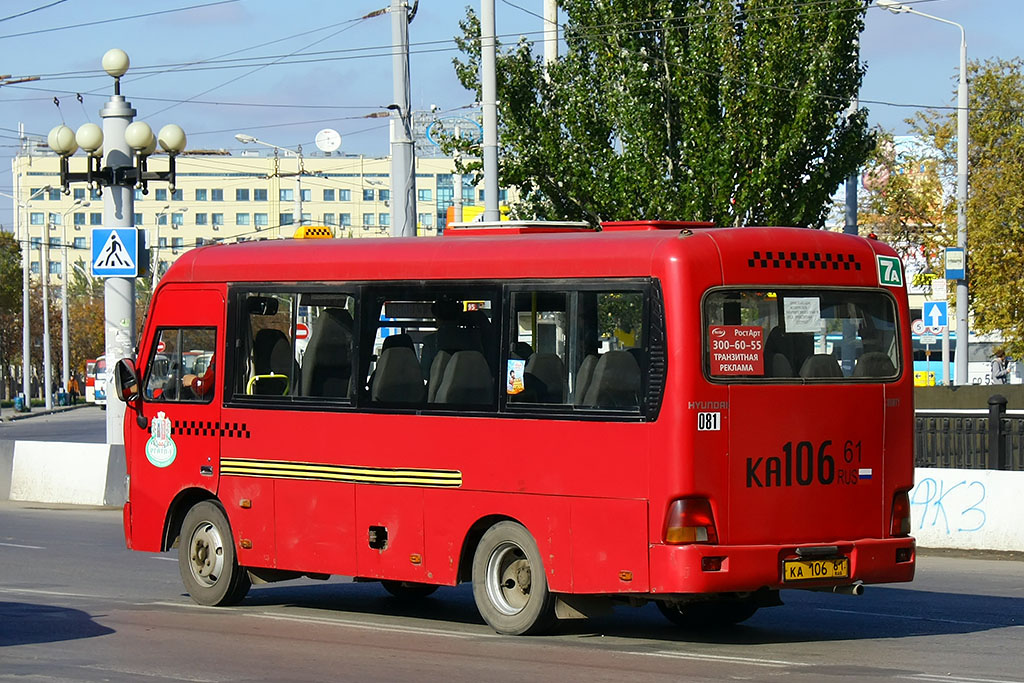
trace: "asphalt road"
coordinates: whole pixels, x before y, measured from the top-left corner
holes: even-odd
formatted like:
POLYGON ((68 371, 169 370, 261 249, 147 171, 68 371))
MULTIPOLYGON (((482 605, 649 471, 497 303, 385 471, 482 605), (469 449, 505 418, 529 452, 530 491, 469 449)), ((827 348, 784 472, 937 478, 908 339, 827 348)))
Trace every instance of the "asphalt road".
POLYGON ((37 407, 38 414, 14 420, 8 420, 13 413, 9 409, 4 411, 5 422, 0 422, 0 440, 17 440, 101 443, 106 442, 106 413, 95 405, 88 405, 44 415, 37 407))
POLYGON ((51 509, 36 504, 0 502, 0 681, 437 681, 661 681, 780 680, 800 682, 877 680, 993 682, 1024 681, 1020 663, 1024 639, 1024 561, 924 554, 914 584, 869 588, 863 597, 784 591, 785 606, 763 610, 743 626, 717 632, 686 632, 666 622, 653 606, 617 608, 610 618, 562 623, 556 635, 525 638, 496 636, 477 615, 468 586, 444 589, 415 603, 391 598, 378 584, 354 584, 339 577, 326 582, 290 582, 254 587, 242 605, 232 608, 202 608, 184 596, 173 555, 135 554, 124 549, 119 510, 51 509))

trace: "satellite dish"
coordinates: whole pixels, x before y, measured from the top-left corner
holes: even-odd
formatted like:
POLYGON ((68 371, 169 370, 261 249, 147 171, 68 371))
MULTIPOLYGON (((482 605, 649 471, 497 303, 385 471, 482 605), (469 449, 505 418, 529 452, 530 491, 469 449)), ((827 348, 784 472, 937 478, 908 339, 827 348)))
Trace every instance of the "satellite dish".
POLYGON ((341 145, 341 136, 336 130, 330 129, 323 129, 316 134, 315 143, 318 149, 324 152, 333 152, 338 150, 341 145))

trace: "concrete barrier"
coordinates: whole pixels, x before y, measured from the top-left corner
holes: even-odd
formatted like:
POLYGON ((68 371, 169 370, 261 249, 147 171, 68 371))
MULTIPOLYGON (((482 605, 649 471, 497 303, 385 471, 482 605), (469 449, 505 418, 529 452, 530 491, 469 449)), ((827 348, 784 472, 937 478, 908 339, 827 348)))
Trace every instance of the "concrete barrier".
MULTIPOLYGON (((118 506, 124 503, 125 456, 123 446, 110 446, 105 444, 26 441, 14 441, 12 452, 7 499, 21 501, 106 506, 118 506)), ((3 492, 4 480, 0 474, 0 493, 3 492)))
POLYGON ((917 538, 919 547, 931 548, 981 549, 1024 552, 1024 472, 968 469, 916 468, 915 473, 915 485, 910 494, 912 517, 912 534, 917 538))

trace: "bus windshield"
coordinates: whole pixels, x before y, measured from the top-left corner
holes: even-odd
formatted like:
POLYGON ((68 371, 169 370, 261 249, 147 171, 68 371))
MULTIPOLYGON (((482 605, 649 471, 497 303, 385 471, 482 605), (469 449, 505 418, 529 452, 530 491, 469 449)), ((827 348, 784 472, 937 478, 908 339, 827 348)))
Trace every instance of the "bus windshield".
POLYGON ((891 380, 900 376, 901 359, 899 355, 895 305, 890 295, 877 291, 850 290, 752 289, 714 290, 706 296, 704 304, 706 350, 705 368, 711 378, 725 380, 816 381, 857 381, 885 379, 891 380))

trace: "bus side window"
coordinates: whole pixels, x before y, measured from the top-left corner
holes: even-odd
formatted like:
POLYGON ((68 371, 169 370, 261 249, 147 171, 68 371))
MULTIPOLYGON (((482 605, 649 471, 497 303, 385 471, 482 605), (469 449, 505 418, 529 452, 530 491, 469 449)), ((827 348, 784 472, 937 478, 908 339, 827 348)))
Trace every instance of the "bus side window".
POLYGON ((294 312, 294 295, 289 293, 244 295, 244 317, 240 329, 244 342, 239 348, 243 353, 237 358, 235 394, 257 396, 291 396, 297 388, 293 338, 295 325, 294 312))

